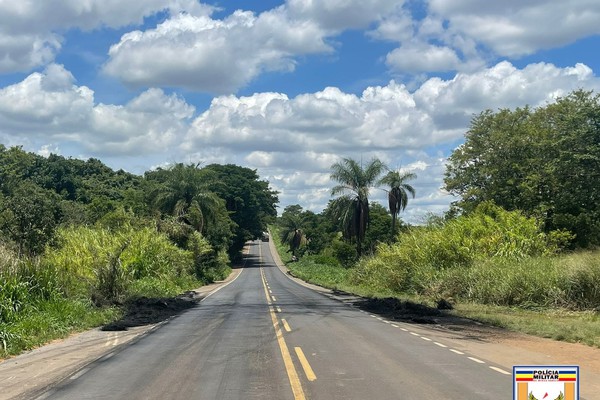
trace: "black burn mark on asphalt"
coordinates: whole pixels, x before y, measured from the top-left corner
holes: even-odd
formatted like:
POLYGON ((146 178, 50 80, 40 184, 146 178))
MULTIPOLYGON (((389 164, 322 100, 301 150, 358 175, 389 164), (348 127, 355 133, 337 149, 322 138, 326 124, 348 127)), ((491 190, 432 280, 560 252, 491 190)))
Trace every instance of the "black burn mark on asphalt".
POLYGON ((125 311, 123 317, 102 327, 102 331, 123 331, 133 327, 153 324, 161 322, 181 313, 186 310, 193 307, 198 303, 190 293, 172 298, 148 298, 144 297, 131 300, 125 303, 124 307, 125 311))

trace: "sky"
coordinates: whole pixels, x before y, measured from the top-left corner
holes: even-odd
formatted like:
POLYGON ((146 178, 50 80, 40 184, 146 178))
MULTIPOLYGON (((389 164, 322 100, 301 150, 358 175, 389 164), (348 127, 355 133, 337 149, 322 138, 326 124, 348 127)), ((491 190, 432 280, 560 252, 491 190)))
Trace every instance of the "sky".
MULTIPOLYGON (((392 169, 414 172, 418 177, 410 182, 417 192, 401 217, 409 223, 422 223, 430 213, 441 215, 455 199, 442 189, 446 159, 463 141, 472 118, 484 110, 546 105, 576 89, 600 91, 600 2, 596 0, 452 0, 262 0, 258 1, 134 0, 0 0, 0 143, 46 156, 52 153, 74 158, 98 158, 111 167, 138 174, 174 163, 232 163, 254 169, 279 192, 280 210, 293 203, 319 213, 331 198, 330 166, 345 157, 367 162, 376 156, 392 169)), ((372 189, 371 198, 386 205, 384 190, 372 189)))

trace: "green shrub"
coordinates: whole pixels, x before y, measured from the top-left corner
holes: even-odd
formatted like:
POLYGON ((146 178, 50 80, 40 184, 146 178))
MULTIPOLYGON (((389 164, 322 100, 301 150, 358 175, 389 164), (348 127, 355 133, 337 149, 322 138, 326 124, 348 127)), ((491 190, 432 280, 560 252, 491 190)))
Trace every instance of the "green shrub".
POLYGON ((130 285, 133 281, 147 277, 168 280, 193 274, 193 252, 182 250, 176 246, 164 235, 151 228, 129 229, 114 232, 101 228, 77 227, 62 228, 58 233, 58 249, 48 249, 46 256, 47 263, 54 266, 59 272, 64 290, 68 295, 83 298, 91 296, 100 304, 113 301, 122 302, 128 295, 130 285))
POLYGON ((563 281, 568 303, 574 308, 583 309, 591 309, 600 310, 600 251, 576 254, 564 258, 561 268, 565 277, 563 281))
POLYGON ((547 305, 553 302, 548 296, 560 292, 556 267, 544 257, 554 254, 559 250, 559 246, 570 234, 562 232, 547 236, 540 232, 537 222, 515 211, 509 212, 489 203, 483 203, 473 213, 442 223, 438 222, 424 227, 415 227, 400 235, 397 244, 379 246, 374 257, 361 260, 351 273, 351 282, 373 288, 383 288, 406 293, 461 298, 493 304, 520 304, 547 305), (533 262, 530 257, 542 257, 533 262))
POLYGON ((510 306, 518 306, 529 308, 544 307, 562 305, 564 296, 560 286, 561 278, 561 273, 554 260, 548 257, 536 257, 517 260, 498 257, 482 261, 470 267, 444 270, 439 276, 435 286, 437 293, 430 291, 429 295, 436 294, 441 297, 458 299, 486 304, 510 306))
POLYGON ((323 252, 323 254, 335 258, 341 266, 348 268, 352 267, 357 262, 358 258, 356 247, 347 242, 342 240, 339 238, 335 238, 327 248, 323 252))

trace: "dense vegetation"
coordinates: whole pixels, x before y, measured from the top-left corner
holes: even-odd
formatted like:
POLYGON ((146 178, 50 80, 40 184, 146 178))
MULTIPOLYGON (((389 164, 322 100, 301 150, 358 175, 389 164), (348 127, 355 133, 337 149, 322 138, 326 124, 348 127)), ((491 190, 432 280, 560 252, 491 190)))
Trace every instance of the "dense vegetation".
POLYGON ((464 144, 454 151, 449 160, 446 176, 446 189, 461 198, 455 205, 457 212, 471 212, 480 202, 491 201, 507 210, 518 210, 541 221, 544 232, 562 229, 574 234, 573 246, 586 247, 600 245, 600 97, 590 92, 576 91, 552 104, 533 110, 528 107, 514 110, 485 111, 473 119, 464 144))
MULTIPOLYGON (((600 96, 578 90, 552 104, 536 109, 486 111, 474 117, 463 144, 452 153, 447 167, 445 189, 460 197, 445 216, 432 217, 426 226, 408 226, 399 217, 416 193, 408 181, 418 178, 411 173, 390 170, 377 158, 363 164, 347 158, 332 166, 332 199, 320 214, 295 205, 286 207, 271 229, 294 273, 306 280, 366 295, 415 297, 424 301, 515 308, 522 310, 565 310, 583 313, 593 341, 565 330, 544 335, 597 344, 600 297, 600 130, 600 96), (388 209, 369 200, 370 192, 378 185, 388 193, 388 209)), ((47 158, 0 145, 0 345, 4 354, 17 352, 55 336, 114 318, 120 305, 137 296, 166 296, 226 276, 230 260, 238 255, 245 241, 260 237, 268 224, 275 221, 277 196, 253 170, 233 165, 175 165, 138 176, 122 171, 114 171, 97 160, 75 160, 53 155, 47 158)))
MULTIPOLYGON (((566 332, 572 325, 536 331, 545 335, 598 345, 600 298, 600 199, 600 97, 589 92, 576 91, 552 104, 533 110, 528 108, 512 110, 486 111, 474 117, 464 144, 455 150, 449 159, 445 182, 445 189, 460 197, 444 216, 432 216, 426 226, 395 226, 398 212, 404 209, 414 190, 406 181, 417 177, 409 173, 390 172, 381 180, 385 167, 379 160, 371 160, 365 167, 348 158, 332 166, 333 195, 341 194, 319 215, 295 206, 286 208, 274 229, 283 246, 288 248, 281 258, 289 262, 292 254, 300 259, 288 265, 295 275, 319 284, 365 295, 386 296, 408 296, 433 304, 474 304, 487 307, 516 307, 521 310, 565 310, 583 313, 578 322, 589 327, 586 334, 566 332), (381 205, 368 203, 369 190, 377 183, 389 186, 389 215, 381 205), (596 315, 590 319, 587 312, 596 315)), ((515 327, 503 319, 502 325, 515 327)))
POLYGON ((121 170, 114 171, 96 159, 80 160, 51 155, 47 158, 23 151, 20 147, 6 148, 0 144, 0 355, 15 353, 71 331, 107 322, 119 315, 122 305, 136 298, 174 296, 184 291, 227 276, 231 258, 238 255, 244 242, 259 236, 276 214, 277 196, 253 170, 233 165, 212 165, 206 166, 178 164, 146 172, 142 177, 121 170))

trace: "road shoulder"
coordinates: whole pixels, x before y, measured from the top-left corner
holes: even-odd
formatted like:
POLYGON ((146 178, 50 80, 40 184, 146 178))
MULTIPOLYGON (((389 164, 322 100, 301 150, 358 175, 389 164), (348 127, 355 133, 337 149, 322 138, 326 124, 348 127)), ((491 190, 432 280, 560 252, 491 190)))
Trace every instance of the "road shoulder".
MULTIPOLYGON (((172 317, 156 323, 128 327, 122 330, 105 331, 98 328, 71 335, 65 339, 57 340, 35 349, 0 362, 0 397, 4 399, 34 399, 52 387, 94 362, 117 352, 141 339, 169 321, 172 317)), ((235 280, 241 272, 243 268, 234 268, 229 276, 224 280, 213 283, 188 292, 183 296, 190 300, 199 302, 211 294, 235 280)))

